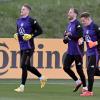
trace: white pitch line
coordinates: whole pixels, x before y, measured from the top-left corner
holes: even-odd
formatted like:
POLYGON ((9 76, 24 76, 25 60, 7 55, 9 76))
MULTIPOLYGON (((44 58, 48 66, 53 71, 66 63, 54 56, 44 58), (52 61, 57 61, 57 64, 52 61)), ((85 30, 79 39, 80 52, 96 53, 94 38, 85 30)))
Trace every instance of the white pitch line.
MULTIPOLYGON (((54 85, 52 84, 56 85, 54 84, 62 85, 67 84, 65 85, 71 84, 73 83, 46 83, 49 84, 54 85)), ((1 84, 18 84, 18 82, 14 83, 13 82, 11 83, 2 83, 4 82, 0 83, 1 84)), ((35 82, 31 83, 26 83, 26 85, 31 84, 36 84, 37 85, 41 83, 35 83, 37 82, 33 83, 35 82)))

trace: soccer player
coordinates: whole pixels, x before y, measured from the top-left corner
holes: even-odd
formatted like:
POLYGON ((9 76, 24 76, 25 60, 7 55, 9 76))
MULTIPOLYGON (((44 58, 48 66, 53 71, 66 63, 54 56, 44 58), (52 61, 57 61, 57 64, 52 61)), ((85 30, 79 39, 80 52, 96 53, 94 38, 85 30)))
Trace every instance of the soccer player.
POLYGON ((81 17, 81 21, 84 27, 83 28, 83 36, 86 42, 87 47, 87 51, 86 55, 87 53, 88 63, 87 69, 88 81, 88 91, 84 92, 82 92, 84 93, 79 95, 81 96, 93 96, 93 94, 92 89, 93 91, 94 76, 100 76, 100 72, 98 68, 97 69, 98 51, 100 54, 100 27, 97 26, 92 19, 89 13, 87 12, 83 12, 80 17, 81 17))
POLYGON ((24 4, 21 9, 20 16, 21 17, 17 20, 16 25, 17 23, 17 33, 14 34, 14 38, 17 39, 18 39, 20 47, 21 63, 22 72, 22 76, 21 85, 16 89, 14 90, 17 92, 24 92, 24 89, 27 77, 27 71, 29 71, 34 74, 40 79, 41 87, 41 88, 45 86, 46 79, 45 78, 35 67, 31 66, 30 61, 31 58, 34 52, 35 47, 34 46, 34 38, 39 35, 42 34, 42 30, 40 26, 36 20, 36 19, 31 18, 29 15, 30 11, 31 11, 31 7, 27 4, 24 4))
POLYGON ((63 68, 66 73, 75 81, 76 85, 75 90, 74 88, 73 92, 76 92, 83 83, 83 89, 81 90, 87 90, 86 83, 85 74, 84 76, 83 67, 83 55, 81 51, 82 48, 83 50, 83 46, 82 42, 80 46, 78 43, 78 40, 81 36, 82 38, 82 32, 83 34, 82 28, 79 21, 77 19, 78 13, 77 9, 73 8, 70 8, 70 9, 67 15, 68 16, 69 22, 65 31, 64 36, 64 43, 68 43, 68 49, 66 53, 66 56, 64 60, 63 68), (79 74, 80 78, 79 80, 78 78, 73 71, 72 72, 71 66, 74 61, 75 61, 77 73, 79 74))

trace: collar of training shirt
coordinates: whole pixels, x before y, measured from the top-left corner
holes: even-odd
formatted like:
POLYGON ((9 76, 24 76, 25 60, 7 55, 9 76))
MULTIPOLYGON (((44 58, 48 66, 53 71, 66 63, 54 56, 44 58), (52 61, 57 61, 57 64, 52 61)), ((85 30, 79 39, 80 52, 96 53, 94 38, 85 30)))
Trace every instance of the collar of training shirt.
POLYGON ((78 19, 75 18, 71 20, 69 21, 71 22, 73 22, 78 19))

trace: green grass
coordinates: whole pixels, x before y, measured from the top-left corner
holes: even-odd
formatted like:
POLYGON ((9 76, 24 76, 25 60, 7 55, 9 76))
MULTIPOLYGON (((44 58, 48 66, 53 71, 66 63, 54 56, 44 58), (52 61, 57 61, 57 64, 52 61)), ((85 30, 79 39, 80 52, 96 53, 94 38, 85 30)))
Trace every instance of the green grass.
POLYGON ((74 83, 73 82, 72 80, 49 80, 46 86, 42 89, 40 89, 40 86, 39 81, 35 80, 28 80, 26 85, 25 92, 23 93, 17 93, 12 90, 17 87, 19 85, 19 81, 15 80, 0 80, 0 100, 88 100, 86 99, 95 100, 99 100, 100 96, 100 80, 96 80, 94 86, 94 90, 95 96, 91 97, 81 97, 79 96, 80 92, 81 91, 79 91, 75 93, 72 92, 74 83))
POLYGON ((31 15, 35 17, 39 22, 43 28, 45 34, 40 37, 51 38, 61 38, 63 36, 63 32, 64 32, 67 21, 66 18, 66 10, 67 10, 71 7, 75 7, 79 9, 80 12, 85 11, 89 11, 92 15, 95 21, 99 24, 100 22, 100 13, 99 15, 100 7, 100 0, 0 0, 0 37, 13 37, 13 33, 15 33, 16 29, 16 20, 19 16, 20 8, 24 3, 29 3, 32 7, 32 11, 31 15))

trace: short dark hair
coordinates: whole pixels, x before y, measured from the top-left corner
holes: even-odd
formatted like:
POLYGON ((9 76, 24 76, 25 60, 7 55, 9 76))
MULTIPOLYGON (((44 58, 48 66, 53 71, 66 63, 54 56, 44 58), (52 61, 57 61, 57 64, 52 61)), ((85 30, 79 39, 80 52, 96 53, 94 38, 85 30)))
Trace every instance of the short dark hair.
POLYGON ((24 4, 23 6, 27 8, 31 11, 32 10, 30 5, 28 4, 24 4))
POLYGON ((71 9, 75 12, 74 13, 78 15, 78 10, 75 8, 69 8, 71 9))
POLYGON ((80 16, 80 18, 85 17, 86 18, 90 17, 90 14, 87 12, 83 12, 80 16))
POLYGON ((73 8, 75 14, 76 13, 78 16, 78 10, 75 8, 73 8))

